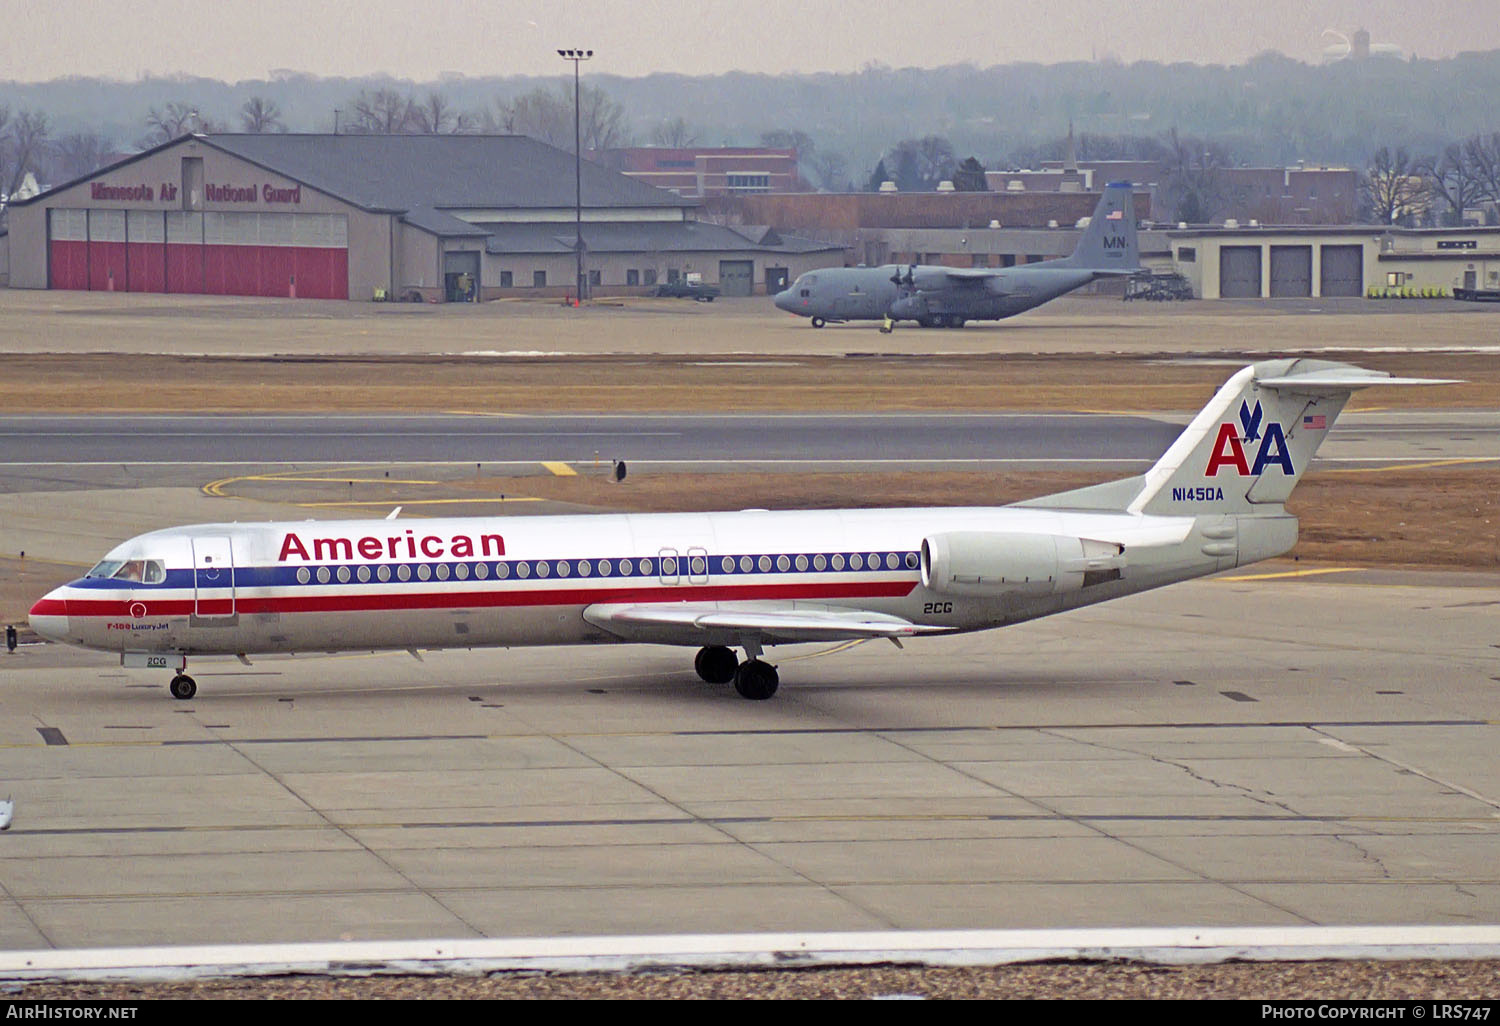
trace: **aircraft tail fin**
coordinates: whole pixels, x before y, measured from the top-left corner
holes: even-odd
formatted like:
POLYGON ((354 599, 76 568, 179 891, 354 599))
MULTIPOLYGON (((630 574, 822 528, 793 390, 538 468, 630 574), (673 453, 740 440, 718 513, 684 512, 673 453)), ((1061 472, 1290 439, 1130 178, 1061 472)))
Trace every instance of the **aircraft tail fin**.
POLYGON ((1149 471, 1142 475, 1032 499, 1016 505, 1036 507, 1128 512, 1155 515, 1282 514, 1283 505, 1354 390, 1370 386, 1446 384, 1448 380, 1400 378, 1342 363, 1308 359, 1276 359, 1248 365, 1230 378, 1149 471))
POLYGON ((1175 515, 1278 513, 1354 390, 1375 385, 1440 384, 1447 381, 1400 378, 1342 363, 1306 359, 1277 359, 1252 364, 1233 375, 1143 478, 1138 492, 1124 508, 1129 512, 1175 515))
POLYGON ((1060 266, 1097 271, 1103 274, 1130 274, 1140 270, 1138 241, 1132 186, 1127 181, 1107 184, 1089 222, 1072 255, 1056 263, 1060 266))

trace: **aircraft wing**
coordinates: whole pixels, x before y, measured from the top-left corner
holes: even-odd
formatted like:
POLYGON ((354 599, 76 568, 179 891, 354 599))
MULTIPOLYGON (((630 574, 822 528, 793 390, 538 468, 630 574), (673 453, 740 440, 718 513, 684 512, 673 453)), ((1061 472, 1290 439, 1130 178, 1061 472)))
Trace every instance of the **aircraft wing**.
POLYGON ((992 277, 999 273, 997 269, 985 268, 945 268, 941 271, 945 276, 959 283, 981 280, 992 277))
POLYGON ((749 632, 772 642, 824 641, 851 638, 911 637, 920 634, 946 632, 948 628, 919 625, 896 616, 861 610, 782 603, 674 603, 670 604, 594 604, 583 610, 586 621, 625 640, 674 643, 708 644, 715 635, 736 638, 749 632))

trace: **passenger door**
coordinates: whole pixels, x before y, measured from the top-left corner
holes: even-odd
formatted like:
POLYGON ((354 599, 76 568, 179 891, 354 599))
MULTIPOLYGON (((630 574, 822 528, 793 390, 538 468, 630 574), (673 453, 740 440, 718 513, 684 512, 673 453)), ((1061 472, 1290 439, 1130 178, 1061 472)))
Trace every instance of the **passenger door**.
POLYGON ((201 619, 222 619, 235 617, 236 611, 233 552, 231 540, 228 536, 204 536, 192 538, 195 593, 194 616, 201 619))

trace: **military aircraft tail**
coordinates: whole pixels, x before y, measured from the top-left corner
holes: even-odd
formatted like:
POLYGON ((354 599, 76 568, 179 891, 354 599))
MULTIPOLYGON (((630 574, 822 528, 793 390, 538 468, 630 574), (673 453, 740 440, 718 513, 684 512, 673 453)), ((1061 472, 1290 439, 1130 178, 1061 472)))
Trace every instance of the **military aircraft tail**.
POLYGON ((1377 385, 1444 384, 1448 381, 1396 377, 1343 363, 1308 359, 1279 359, 1254 363, 1231 376, 1146 475, 1031 500, 1021 505, 1083 509, 1109 509, 1141 514, 1195 516, 1223 514, 1282 516, 1285 502, 1354 390, 1377 385))
POLYGON ((1072 255, 1059 261, 1055 265, 1096 271, 1102 274, 1131 274, 1140 270, 1136 223, 1131 183, 1115 182, 1107 185, 1089 222, 1072 255))

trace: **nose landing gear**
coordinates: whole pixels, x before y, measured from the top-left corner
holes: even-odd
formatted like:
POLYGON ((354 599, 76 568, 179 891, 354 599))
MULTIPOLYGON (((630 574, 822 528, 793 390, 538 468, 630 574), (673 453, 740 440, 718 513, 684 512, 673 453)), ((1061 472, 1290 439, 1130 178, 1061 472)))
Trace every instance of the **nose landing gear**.
POLYGON ((196 683, 193 678, 183 673, 179 673, 169 682, 169 690, 173 697, 180 700, 186 700, 191 699, 195 696, 197 689, 196 683))

